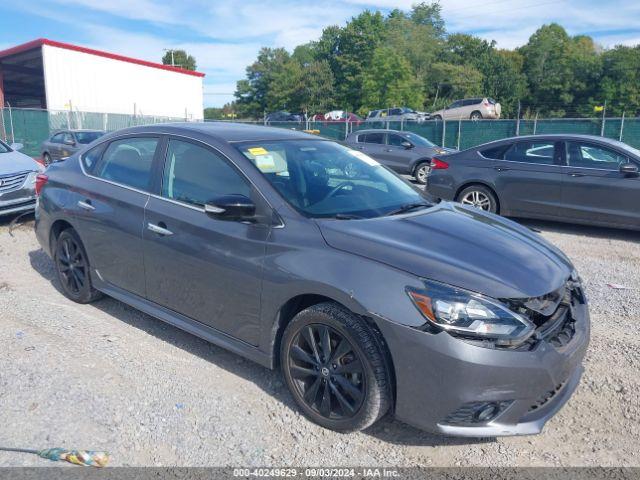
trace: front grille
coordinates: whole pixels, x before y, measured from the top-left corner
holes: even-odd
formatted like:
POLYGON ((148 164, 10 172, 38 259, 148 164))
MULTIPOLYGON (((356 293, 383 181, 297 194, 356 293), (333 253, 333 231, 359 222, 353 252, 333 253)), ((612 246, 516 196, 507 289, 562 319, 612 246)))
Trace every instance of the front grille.
POLYGON ((23 185, 26 179, 30 172, 21 172, 23 173, 14 174, 10 175, 0 176, 0 194, 9 192, 20 189, 23 185))
POLYGON ((561 391, 564 386, 566 382, 562 382, 564 383, 559 384, 553 389, 546 392, 536 399, 535 403, 529 407, 529 412, 534 411, 544 406, 550 401, 561 391))

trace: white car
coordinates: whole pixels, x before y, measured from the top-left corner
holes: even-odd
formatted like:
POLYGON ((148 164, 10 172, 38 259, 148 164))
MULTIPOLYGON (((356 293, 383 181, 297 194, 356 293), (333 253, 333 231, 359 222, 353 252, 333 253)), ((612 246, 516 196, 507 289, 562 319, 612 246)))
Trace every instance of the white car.
POLYGON ((474 98, 458 100, 452 103, 444 109, 436 111, 431 113, 431 119, 438 120, 452 120, 469 119, 473 120, 488 119, 499 119, 501 112, 501 105, 491 98, 474 98))
POLYGON ((36 202, 36 192, 35 188, 37 175, 43 171, 44 167, 32 158, 17 151, 23 148, 23 144, 15 143, 10 146, 0 140, 0 216, 34 210, 36 202))

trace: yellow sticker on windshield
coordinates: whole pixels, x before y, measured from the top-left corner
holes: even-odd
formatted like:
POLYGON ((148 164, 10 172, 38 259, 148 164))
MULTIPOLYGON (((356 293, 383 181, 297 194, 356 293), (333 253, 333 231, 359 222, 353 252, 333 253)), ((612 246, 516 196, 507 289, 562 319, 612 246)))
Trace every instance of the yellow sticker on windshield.
POLYGON ((257 156, 262 155, 267 155, 268 153, 268 151, 262 147, 252 147, 254 148, 249 148, 248 151, 251 155, 257 156))

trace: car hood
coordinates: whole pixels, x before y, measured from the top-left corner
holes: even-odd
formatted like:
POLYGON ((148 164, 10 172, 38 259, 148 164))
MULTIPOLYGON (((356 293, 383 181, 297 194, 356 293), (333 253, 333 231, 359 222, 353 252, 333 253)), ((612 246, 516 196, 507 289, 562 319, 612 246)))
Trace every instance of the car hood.
POLYGON ((40 170, 38 163, 30 157, 17 151, 12 151, 7 153, 0 153, 0 175, 8 175, 20 172, 29 171, 36 171, 40 170))
POLYGON ((497 298, 528 298, 541 296, 560 288, 572 273, 573 266, 564 254, 541 237, 530 230, 504 218, 460 205, 444 202, 419 213, 363 220, 326 220, 318 221, 323 237, 331 247, 375 260, 424 278, 435 280, 497 298))

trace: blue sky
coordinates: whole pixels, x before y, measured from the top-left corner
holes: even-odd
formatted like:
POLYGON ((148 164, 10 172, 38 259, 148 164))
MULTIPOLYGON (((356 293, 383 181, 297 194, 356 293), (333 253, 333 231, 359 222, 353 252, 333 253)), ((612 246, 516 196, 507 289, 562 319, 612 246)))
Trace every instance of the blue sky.
MULTIPOLYGON (((317 38, 325 26, 340 24, 367 8, 387 11, 395 7, 408 9, 415 0, 129 0, 24 0, 20 2, 3 1, 0 7, 0 49, 41 37, 72 43, 153 61, 160 61, 164 48, 184 48, 196 57, 200 71, 205 73, 205 106, 219 106, 232 99, 236 80, 243 77, 245 67, 252 62, 261 46, 282 46, 290 50, 298 44, 317 38)), ((570 34, 590 34, 605 48, 618 44, 635 45, 640 43, 640 1, 626 0, 441 0, 448 31, 474 33, 484 38, 497 40, 499 47, 510 48, 523 44, 540 25, 555 21, 566 27, 570 34)))

